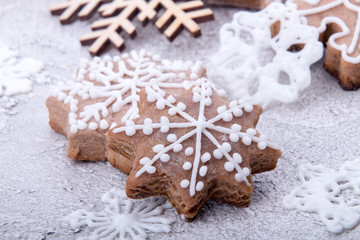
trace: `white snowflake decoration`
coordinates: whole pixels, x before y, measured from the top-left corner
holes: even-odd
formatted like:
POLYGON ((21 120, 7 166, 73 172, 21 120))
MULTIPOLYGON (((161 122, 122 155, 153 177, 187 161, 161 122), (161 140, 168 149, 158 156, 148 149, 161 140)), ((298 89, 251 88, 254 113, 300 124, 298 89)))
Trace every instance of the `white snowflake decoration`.
POLYGON ((264 109, 273 101, 288 103, 296 101, 300 91, 309 86, 311 81, 310 65, 322 58, 323 45, 318 40, 318 33, 316 28, 302 24, 299 15, 296 10, 279 3, 273 3, 261 11, 256 13, 244 11, 234 14, 233 21, 222 26, 220 33, 221 48, 212 58, 212 65, 210 75, 211 79, 226 89, 231 98, 238 99, 243 103, 260 104, 264 109), (272 36, 271 28, 279 22, 279 31, 276 36, 272 36), (302 44, 303 48, 292 52, 292 47, 302 44))
POLYGON ((339 233, 346 229, 350 229, 356 226, 360 221, 360 159, 349 162, 345 162, 343 166, 337 171, 327 168, 322 165, 312 165, 308 164, 300 166, 299 175, 302 184, 290 192, 283 200, 283 205, 289 209, 296 209, 309 212, 315 212, 319 214, 321 220, 331 232, 339 233), (350 199, 346 191, 351 191, 353 196, 350 199))
POLYGON ((85 210, 79 210, 69 215, 68 219, 72 228, 76 229, 85 226, 96 229, 91 236, 84 238, 89 240, 106 239, 110 240, 114 239, 118 239, 122 240, 130 237, 137 240, 146 239, 147 235, 146 231, 155 232, 170 232, 170 224, 175 221, 159 216, 161 215, 165 209, 171 208, 171 206, 165 197, 152 197, 145 200, 132 200, 127 198, 125 191, 113 188, 103 196, 101 200, 105 205, 105 209, 100 212, 89 212, 85 210))
POLYGON ((105 118, 109 115, 110 108, 115 113, 121 111, 125 105, 131 105, 122 118, 121 122, 138 117, 139 109, 138 110, 139 93, 142 88, 149 87, 154 89, 175 88, 190 88, 192 80, 197 79, 203 68, 199 62, 194 63, 177 61, 171 62, 166 60, 160 61, 160 57, 143 50, 138 53, 133 50, 130 54, 124 54, 120 57, 106 57, 102 60, 97 57, 91 62, 85 60, 82 66, 78 72, 77 82, 64 86, 60 86, 54 91, 53 96, 67 104, 70 104, 70 112, 69 117, 70 131, 75 134, 79 130, 87 128, 94 130, 98 128, 105 129, 113 127, 115 123, 108 123, 105 118), (106 100, 85 106, 83 110, 79 111, 78 107, 79 101, 76 96, 83 100, 105 98, 106 100), (117 64, 118 72, 113 71, 114 64, 117 64), (91 81, 86 81, 86 75, 88 75, 91 81), (188 72, 190 80, 186 77, 188 72))
POLYGON ((166 146, 160 144, 153 147, 154 157, 150 158, 144 156, 140 161, 142 167, 136 174, 136 178, 145 172, 152 174, 156 172, 156 168, 152 165, 159 160, 165 163, 171 160, 168 153, 171 151, 177 152, 184 151, 186 156, 194 156, 194 162, 185 162, 182 168, 186 171, 191 171, 191 179, 182 179, 180 186, 183 188, 189 188, 190 196, 194 196, 197 191, 201 191, 204 187, 204 182, 196 180, 199 174, 202 178, 207 174, 208 168, 203 164, 211 159, 211 154, 217 159, 221 159, 225 157, 227 161, 224 165, 225 170, 229 172, 236 171, 235 178, 238 182, 246 182, 249 186, 250 184, 247 178, 251 171, 247 168, 241 168, 242 156, 235 152, 231 155, 232 148, 229 142, 220 143, 213 135, 211 131, 219 132, 228 135, 231 142, 238 142, 240 139, 247 147, 253 142, 257 142, 259 149, 263 150, 268 146, 277 148, 275 145, 269 142, 263 137, 256 137, 257 130, 250 128, 245 132, 241 132, 241 126, 234 123, 230 129, 216 124, 220 120, 230 122, 234 117, 237 118, 243 115, 242 107, 246 112, 250 112, 254 109, 252 105, 240 105, 235 101, 230 103, 229 110, 226 106, 222 106, 217 109, 218 115, 210 119, 205 118, 206 107, 212 106, 212 101, 211 97, 213 93, 212 85, 204 78, 195 81, 192 91, 194 103, 198 103, 199 107, 199 113, 197 118, 193 118, 186 111, 187 106, 181 102, 177 102, 172 95, 166 96, 165 92, 160 90, 157 91, 151 88, 146 88, 147 97, 147 101, 152 102, 156 102, 156 107, 160 110, 167 108, 170 116, 177 114, 187 121, 185 122, 170 122, 168 117, 162 116, 160 122, 154 122, 149 118, 144 119, 144 124, 135 124, 134 121, 127 121, 125 126, 112 129, 113 133, 124 132, 129 136, 134 135, 138 130, 142 130, 145 135, 151 135, 154 129, 159 129, 162 133, 167 134, 167 140, 170 144, 166 146), (202 152, 201 142, 203 137, 207 138, 217 147, 212 153, 206 152, 202 152), (170 129, 188 129, 192 129, 182 136, 178 136, 168 133, 170 129), (184 141, 193 137, 196 136, 195 146, 184 149, 182 145, 184 141))
POLYGON ((30 58, 23 58, 19 59, 19 55, 18 52, 11 50, 5 46, 0 46, 0 97, 4 96, 8 97, 14 95, 27 93, 32 90, 32 82, 30 78, 35 74, 40 72, 43 67, 43 63, 37 60, 30 58))

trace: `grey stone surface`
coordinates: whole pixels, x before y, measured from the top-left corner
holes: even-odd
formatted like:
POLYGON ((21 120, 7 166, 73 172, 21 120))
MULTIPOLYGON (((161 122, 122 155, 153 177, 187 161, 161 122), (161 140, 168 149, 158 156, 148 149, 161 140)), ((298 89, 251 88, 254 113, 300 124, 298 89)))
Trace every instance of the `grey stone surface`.
MULTIPOLYGON (((281 146, 283 154, 275 171, 254 176, 255 188, 249 208, 240 208, 212 201, 208 202, 193 222, 189 223, 177 216, 175 210, 166 212, 171 217, 177 219, 170 234, 150 234, 149 239, 360 239, 360 226, 337 235, 329 232, 316 214, 285 210, 281 204, 282 198, 293 188, 300 183, 297 177, 298 166, 303 163, 322 164, 328 167, 337 168, 347 161, 353 160, 360 155, 360 91, 347 92, 342 90, 334 79, 325 72, 320 61, 312 67, 312 84, 302 95, 298 102, 287 105, 274 105, 264 112, 259 123, 259 131, 281 146)), ((63 219, 73 211, 82 208, 94 211, 102 209, 101 196, 113 187, 125 188, 126 176, 105 162, 75 162, 66 158, 67 139, 51 130, 48 124, 47 110, 44 103, 49 93, 49 84, 35 84, 33 92, 18 103, 13 109, 17 114, 0 114, 0 239, 73 239, 87 235, 90 230, 86 228, 76 234, 63 219)), ((81 57, 90 58, 86 47, 81 47, 78 38, 90 30, 91 21, 78 21, 73 24, 65 26, 60 25, 58 18, 50 15, 48 7, 58 0, 39 0, 35 1, 15 0, 0 0, 0 42, 19 50, 21 56, 29 56, 43 61, 52 83, 72 78, 81 57)), ((228 8, 214 8, 216 21, 201 24, 203 37, 196 39, 191 38, 189 33, 185 31, 171 44, 151 23, 145 27, 138 24, 138 37, 133 41, 126 37, 126 51, 132 50, 147 49, 169 59, 202 60, 206 65, 208 59, 218 48, 218 29, 222 24, 230 21, 236 9, 228 8)), ((119 53, 113 49, 107 53, 113 56, 119 53)))

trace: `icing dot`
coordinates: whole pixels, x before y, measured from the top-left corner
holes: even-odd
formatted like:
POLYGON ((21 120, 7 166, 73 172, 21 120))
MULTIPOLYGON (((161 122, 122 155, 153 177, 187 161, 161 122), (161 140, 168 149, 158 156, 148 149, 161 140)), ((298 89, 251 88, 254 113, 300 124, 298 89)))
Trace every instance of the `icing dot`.
POLYGON ((170 116, 174 116, 177 112, 178 111, 174 108, 170 108, 168 111, 168 113, 170 116))
POLYGON ((164 149, 164 145, 163 144, 160 144, 156 145, 153 147, 153 151, 156 153, 158 153, 162 150, 164 149))
POLYGON ((180 152, 182 150, 183 146, 181 144, 177 144, 173 147, 173 151, 176 152, 180 152))
POLYGON ((167 137, 167 139, 168 141, 173 143, 174 142, 177 140, 177 136, 174 134, 169 134, 167 137))
POLYGON ((242 158, 240 154, 238 153, 234 153, 233 156, 234 161, 239 164, 242 162, 242 158))
POLYGON ((190 170, 192 166, 193 165, 189 162, 185 162, 182 167, 183 167, 184 170, 190 170))
POLYGON ((217 110, 218 114, 220 114, 226 111, 226 106, 220 106, 222 107, 218 107, 217 110))
POLYGON ((151 103, 156 101, 156 99, 157 99, 155 94, 151 93, 147 93, 147 101, 151 103))
POLYGON ((119 62, 120 61, 120 57, 118 56, 114 56, 113 59, 114 62, 119 62))
POLYGON ((246 105, 244 108, 245 111, 249 113, 252 112, 253 108, 253 105, 246 105))
POLYGON ((235 167, 234 166, 231 162, 226 162, 224 165, 225 170, 229 172, 232 172, 233 171, 235 167))
POLYGON ((239 117, 243 115, 243 111, 239 108, 235 108, 237 109, 234 109, 233 113, 235 117, 239 117))
POLYGON ((67 96, 66 98, 65 96, 64 102, 65 104, 69 104, 69 103, 72 98, 72 96, 67 96))
POLYGON ((143 131, 144 134, 147 135, 151 135, 153 131, 153 129, 149 126, 144 126, 143 131))
POLYGON ((199 171, 200 176, 204 177, 206 175, 208 168, 207 166, 202 166, 199 171))
POLYGON ((186 77, 186 74, 183 72, 182 72, 178 74, 178 78, 183 79, 187 78, 186 77))
POLYGON ((247 146, 251 145, 252 141, 253 140, 249 137, 246 136, 242 138, 242 142, 247 146))
POLYGON ((249 168, 245 168, 247 167, 243 168, 243 173, 246 177, 247 176, 251 173, 250 172, 249 168))
POLYGON ((236 173, 235 176, 236 181, 241 182, 245 180, 245 179, 242 174, 238 173, 236 173))
POLYGON ((165 102, 163 100, 159 99, 156 104, 156 108, 160 110, 163 110, 165 107, 165 102))
POLYGON ((231 128, 234 132, 240 132, 242 127, 240 126, 242 125, 237 124, 233 124, 231 128))
POLYGON ((136 132, 136 131, 134 127, 126 127, 125 132, 127 136, 133 136, 136 132))
POLYGON ((227 152, 230 152, 231 150, 231 146, 228 142, 224 142, 222 145, 223 149, 227 152))
POLYGON ((205 94, 207 97, 211 97, 212 96, 212 92, 211 88, 207 88, 205 94))
POLYGON ((194 93, 193 98, 193 102, 199 102, 201 100, 201 96, 197 93, 194 93))
POLYGON ((168 162, 170 160, 170 156, 168 154, 164 154, 160 156, 160 160, 163 162, 168 162))
POLYGON ((79 128, 75 125, 72 125, 70 128, 71 133, 75 134, 76 132, 77 134, 78 129, 79 128))
POLYGON ((250 128, 248 129, 247 129, 246 133, 253 136, 257 134, 255 133, 258 131, 254 130, 256 129, 250 128))
POLYGON ((90 122, 92 123, 89 123, 88 127, 90 128, 88 129, 95 130, 98 128, 98 124, 94 122, 90 122))
POLYGON ((146 166, 146 172, 149 172, 147 173, 152 174, 156 172, 156 168, 153 166, 146 166))
POLYGON ((217 150, 214 150, 213 154, 216 159, 220 159, 224 156, 223 155, 219 149, 215 149, 217 150))
POLYGON ((237 104, 237 102, 236 101, 232 101, 229 103, 229 107, 232 108, 236 106, 237 104))
POLYGON ((211 98, 207 97, 205 100, 205 106, 211 106, 212 105, 212 101, 211 98))
POLYGON ((210 160, 211 158, 211 156, 209 152, 204 153, 201 157, 201 161, 204 163, 210 160))
POLYGON ((173 95, 169 95, 167 98, 167 102, 168 101, 173 104, 174 102, 175 104, 176 100, 173 95))
MULTIPOLYGON (((192 90, 193 93, 200 93, 201 91, 201 89, 197 86, 195 86, 192 90)), ((198 83, 201 84, 201 83, 202 82, 198 83)))
POLYGON ((266 147, 267 146, 265 142, 259 142, 258 145, 258 147, 260 150, 264 150, 266 147))
POLYGON ((233 142, 238 142, 239 141, 239 137, 238 134, 232 133, 231 135, 230 133, 229 139, 233 142))
POLYGON ((57 99, 60 101, 63 101, 65 99, 66 95, 64 92, 59 92, 58 95, 57 99))
POLYGON ((140 164, 144 165, 148 163, 149 161, 150 163, 150 159, 147 157, 142 158, 139 162, 140 162, 140 164))
POLYGON ((187 149, 186 147, 185 154, 187 156, 189 156, 193 154, 193 148, 192 147, 188 147, 187 149))
POLYGON ((189 180, 185 179, 181 181, 180 186, 183 188, 187 188, 188 187, 190 183, 189 180))
POLYGON ((75 104, 71 104, 70 107, 71 112, 76 112, 78 109, 76 105, 75 104))
POLYGON ((148 118, 146 118, 145 117, 144 122, 145 125, 149 125, 153 123, 152 119, 148 118))
POLYGON ((229 122, 232 121, 233 117, 231 113, 224 113, 222 118, 225 122, 229 122))
POLYGON ((79 121, 78 119, 77 124, 79 130, 84 130, 87 126, 87 125, 84 121, 80 120, 79 121))
POLYGON ((186 105, 184 103, 180 102, 177 104, 177 107, 182 111, 184 111, 186 109, 186 105))
POLYGON ((196 191, 200 191, 203 190, 204 186, 204 183, 201 181, 199 181, 196 185, 196 191))
POLYGON ((169 126, 162 126, 160 129, 161 132, 163 133, 167 133, 169 130, 169 126))
POLYGON ((109 125, 107 121, 104 119, 103 118, 100 122, 100 128, 103 129, 108 129, 109 125))

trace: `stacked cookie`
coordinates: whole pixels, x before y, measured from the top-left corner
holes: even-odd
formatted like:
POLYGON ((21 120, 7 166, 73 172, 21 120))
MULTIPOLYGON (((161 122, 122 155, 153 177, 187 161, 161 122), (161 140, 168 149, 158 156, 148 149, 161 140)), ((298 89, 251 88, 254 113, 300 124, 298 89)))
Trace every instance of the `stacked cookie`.
POLYGON ((262 110, 260 106, 244 104, 226 99, 221 92, 216 90, 206 78, 205 70, 200 63, 161 60, 159 56, 142 51, 123 55, 119 57, 96 58, 92 61, 85 61, 77 73, 76 81, 57 88, 52 96, 47 99, 51 127, 68 137, 68 157, 77 160, 86 160, 99 161, 108 159, 112 165, 129 175, 126 191, 130 198, 143 198, 156 195, 165 195, 177 210, 179 214, 183 214, 186 219, 193 219, 203 204, 210 199, 216 199, 240 206, 248 206, 253 189, 252 174, 268 171, 274 169, 281 152, 255 129, 262 110))

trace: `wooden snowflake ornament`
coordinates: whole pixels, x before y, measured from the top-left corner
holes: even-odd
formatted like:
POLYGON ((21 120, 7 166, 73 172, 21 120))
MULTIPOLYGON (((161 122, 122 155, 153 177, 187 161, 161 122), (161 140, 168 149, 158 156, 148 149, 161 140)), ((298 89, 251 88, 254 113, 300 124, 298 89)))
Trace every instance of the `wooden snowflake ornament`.
POLYGON ((164 7, 165 11, 155 22, 156 27, 163 32, 169 40, 173 40, 183 25, 192 35, 196 37, 200 35, 200 29, 196 21, 200 22, 213 19, 213 12, 209 9, 200 9, 205 5, 200 1, 189 1, 177 3, 171 0, 153 0, 149 1, 143 0, 116 0, 108 4, 102 6, 99 11, 105 19, 98 20, 90 27, 95 31, 85 35, 80 40, 83 45, 91 45, 89 50, 91 54, 96 55, 100 53, 111 43, 117 48, 121 50, 124 46, 124 41, 119 32, 123 30, 132 37, 135 37, 136 26, 130 20, 138 11, 138 20, 144 24, 149 20, 154 20, 157 14, 156 10, 164 7))
POLYGON ((241 206, 248 206, 253 188, 251 175, 274 169, 281 154, 277 147, 256 131, 255 127, 262 110, 260 106, 240 105, 236 102, 230 102, 219 95, 205 78, 197 80, 192 88, 176 96, 152 89, 147 88, 140 93, 140 118, 125 123, 113 129, 109 133, 108 151, 112 154, 112 161, 133 161, 133 167, 127 182, 127 195, 132 198, 142 198, 154 195, 165 195, 180 214, 184 215, 186 219, 193 219, 203 204, 210 198, 241 206))
POLYGON ((110 2, 112 0, 69 0, 69 1, 56 4, 52 5, 50 8, 51 13, 54 15, 60 15, 60 22, 63 24, 68 24, 75 20, 77 17, 81 19, 82 20, 90 18, 96 11, 101 4, 106 2, 110 2))

